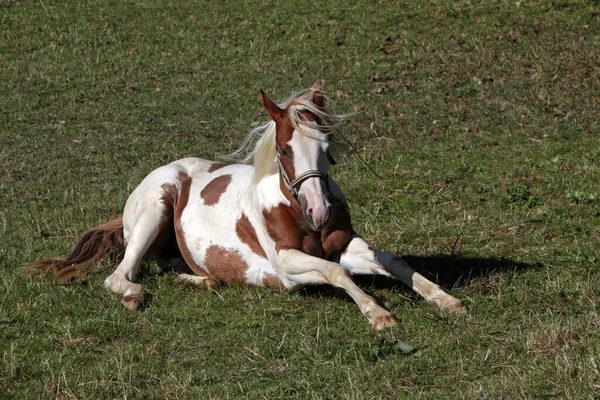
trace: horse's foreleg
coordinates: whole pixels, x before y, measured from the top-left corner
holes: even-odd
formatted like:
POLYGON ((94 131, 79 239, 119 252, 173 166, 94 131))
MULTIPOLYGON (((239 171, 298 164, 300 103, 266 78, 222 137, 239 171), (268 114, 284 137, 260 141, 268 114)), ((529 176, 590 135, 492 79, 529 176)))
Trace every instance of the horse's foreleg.
POLYGON ((374 329, 382 329, 388 326, 395 325, 396 319, 390 312, 378 305, 374 299, 366 294, 352 281, 347 272, 338 264, 310 256, 298 250, 284 250, 279 253, 281 264, 283 268, 282 272, 288 279, 300 284, 321 284, 328 283, 336 287, 343 288, 358 305, 363 315, 367 318, 374 329))
POLYGON ((414 290, 429 302, 441 309, 452 312, 460 312, 464 311, 464 307, 460 301, 442 290, 438 285, 433 283, 415 271, 403 260, 399 257, 390 253, 380 251, 372 248, 359 236, 355 235, 350 242, 346 250, 342 255, 340 261, 341 265, 353 274, 379 274, 393 277, 400 280, 414 290))
POLYGON ((144 289, 140 284, 134 283, 135 276, 139 263, 144 255, 159 233, 162 215, 162 210, 159 206, 159 209, 141 215, 138 219, 129 236, 123 260, 116 269, 104 282, 105 287, 115 293, 123 294, 122 304, 128 308, 134 310, 139 309, 143 303, 144 297, 144 289))

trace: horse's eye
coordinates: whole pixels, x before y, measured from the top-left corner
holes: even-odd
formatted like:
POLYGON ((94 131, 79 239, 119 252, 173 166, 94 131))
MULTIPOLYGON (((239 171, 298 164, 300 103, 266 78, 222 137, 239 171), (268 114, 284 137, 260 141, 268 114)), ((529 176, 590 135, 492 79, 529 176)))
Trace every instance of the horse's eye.
POLYGON ((288 152, 286 148, 282 148, 281 151, 281 152, 284 157, 288 157, 288 158, 290 157, 290 153, 288 152))

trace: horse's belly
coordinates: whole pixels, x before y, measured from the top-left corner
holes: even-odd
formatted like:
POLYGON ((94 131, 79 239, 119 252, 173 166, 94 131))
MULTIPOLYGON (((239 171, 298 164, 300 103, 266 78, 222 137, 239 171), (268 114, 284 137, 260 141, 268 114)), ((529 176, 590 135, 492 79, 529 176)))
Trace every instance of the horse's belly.
POLYGON ((242 212, 242 202, 246 201, 244 196, 250 177, 244 174, 227 173, 225 169, 221 175, 194 175, 187 204, 179 217, 181 229, 186 246, 195 264, 211 275, 214 279, 229 285, 243 283, 259 286, 272 286, 282 289, 286 286, 281 282, 263 250, 257 244, 256 233, 249 223, 248 217, 242 212))

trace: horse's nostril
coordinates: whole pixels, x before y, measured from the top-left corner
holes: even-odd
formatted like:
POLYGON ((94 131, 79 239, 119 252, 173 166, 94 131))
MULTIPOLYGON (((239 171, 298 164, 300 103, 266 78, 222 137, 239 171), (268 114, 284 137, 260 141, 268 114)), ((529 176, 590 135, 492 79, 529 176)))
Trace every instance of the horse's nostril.
POLYGON ((314 215, 313 214, 313 210, 314 209, 311 208, 307 209, 307 214, 310 216, 314 215))

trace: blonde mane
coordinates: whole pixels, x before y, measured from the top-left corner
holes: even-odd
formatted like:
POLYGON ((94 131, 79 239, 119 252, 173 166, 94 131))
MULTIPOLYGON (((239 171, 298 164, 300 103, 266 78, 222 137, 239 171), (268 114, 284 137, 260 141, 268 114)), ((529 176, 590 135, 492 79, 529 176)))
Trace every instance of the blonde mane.
MULTIPOLYGON (((329 139, 334 140, 345 116, 336 115, 326 98, 324 98, 323 107, 317 107, 312 101, 315 91, 309 90, 294 94, 278 105, 279 108, 288 110, 288 116, 290 123, 295 130, 306 136, 319 140, 329 139), (321 125, 305 119, 302 115, 301 111, 310 111, 321 121, 321 125), (304 129, 306 127, 312 129, 304 129)), ((250 190, 252 193, 259 182, 266 177, 278 173, 278 167, 276 161, 276 147, 275 143, 276 133, 276 125, 274 121, 270 121, 257 127, 250 131, 241 145, 236 151, 226 156, 222 157, 225 161, 250 165, 254 165, 255 168, 250 190)))

